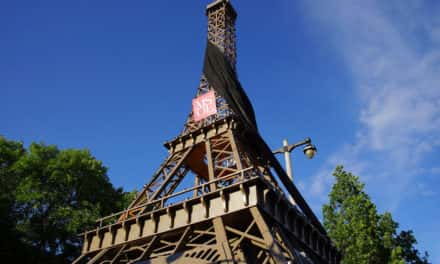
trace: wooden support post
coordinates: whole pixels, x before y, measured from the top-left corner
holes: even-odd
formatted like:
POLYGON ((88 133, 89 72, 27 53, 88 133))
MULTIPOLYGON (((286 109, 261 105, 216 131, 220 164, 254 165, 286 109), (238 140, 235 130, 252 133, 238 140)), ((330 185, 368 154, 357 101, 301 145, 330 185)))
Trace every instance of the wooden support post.
POLYGON ((222 259, 221 263, 235 263, 233 256, 226 233, 225 226, 224 228, 223 220, 219 217, 212 219, 216 235, 217 244, 218 250, 222 257, 222 259))
POLYGON ((233 153, 234 158, 236 162, 236 165, 238 170, 242 170, 243 168, 241 161, 240 156, 237 145, 235 141, 235 138, 232 130, 229 130, 228 133, 229 138, 231 146, 233 153))
POLYGON ((182 250, 183 246, 188 238, 191 232, 191 228, 189 225, 185 230, 181 237, 177 243, 175 249, 174 249, 172 254, 170 255, 173 255, 182 250))
MULTIPOLYGON (((198 186, 200 183, 200 177, 197 175, 195 175, 195 177, 194 186, 198 186)), ((193 196, 196 197, 198 196, 198 191, 199 191, 197 187, 195 190, 194 188, 194 191, 193 196)))
POLYGON ((277 263, 287 263, 287 261, 284 256, 280 248, 269 229, 269 228, 264 219, 262 215, 257 207, 253 207, 251 208, 250 209, 251 213, 254 218, 259 229, 264 239, 265 243, 273 258, 276 264, 277 263))
MULTIPOLYGON (((215 179, 214 160, 213 162, 212 152, 212 148, 210 140, 208 139, 205 144, 206 152, 208 167, 208 171, 209 181, 213 181, 215 179)), ((215 183, 211 183, 209 187, 211 192, 216 190, 216 185, 215 183)))

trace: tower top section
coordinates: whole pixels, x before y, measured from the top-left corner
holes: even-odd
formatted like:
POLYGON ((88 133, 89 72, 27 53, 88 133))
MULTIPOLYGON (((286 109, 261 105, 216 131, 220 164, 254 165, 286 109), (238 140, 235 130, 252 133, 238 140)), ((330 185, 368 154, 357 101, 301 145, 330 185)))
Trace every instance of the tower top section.
POLYGON ((209 13, 209 12, 219 7, 227 6, 230 12, 231 10, 233 15, 234 14, 235 19, 237 15, 237 14, 235 11, 235 10, 230 2, 230 0, 215 0, 215 1, 207 5, 206 10, 207 16, 209 13))
POLYGON ((206 10, 206 14, 208 18, 208 40, 213 44, 220 48, 220 49, 224 54, 227 59, 231 64, 231 65, 235 70, 236 60, 236 36, 235 23, 237 16, 236 12, 229 0, 216 0, 207 6, 206 10))
POLYGON ((235 25, 237 14, 230 1, 231 0, 216 0, 206 6, 206 14, 208 18, 208 26, 207 43, 202 78, 197 92, 196 97, 193 101, 193 109, 185 124, 182 134, 187 134, 212 124, 229 116, 234 116, 245 121, 246 124, 256 128, 256 124, 255 115, 250 101, 238 80, 236 72, 236 32, 235 25))

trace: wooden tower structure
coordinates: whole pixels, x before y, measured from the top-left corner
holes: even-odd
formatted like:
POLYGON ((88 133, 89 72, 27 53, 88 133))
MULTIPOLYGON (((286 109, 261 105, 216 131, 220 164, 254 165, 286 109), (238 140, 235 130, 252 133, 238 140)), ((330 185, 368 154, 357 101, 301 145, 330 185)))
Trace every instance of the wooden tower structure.
POLYGON ((180 135, 164 144, 170 154, 127 209, 98 220, 95 228, 82 234, 83 240, 82 254, 74 263, 106 264, 117 263, 137 264, 182 263, 339 263, 340 257, 321 224, 291 181, 258 132, 252 107, 235 74, 236 56, 235 23, 237 15, 229 0, 217 0, 207 6, 206 12, 208 19, 208 39, 203 72, 191 112, 180 135), (280 180, 289 194, 282 191, 276 177, 280 180), (288 194, 295 200, 295 206, 288 200, 288 194), (188 188, 188 181, 194 186, 188 188))

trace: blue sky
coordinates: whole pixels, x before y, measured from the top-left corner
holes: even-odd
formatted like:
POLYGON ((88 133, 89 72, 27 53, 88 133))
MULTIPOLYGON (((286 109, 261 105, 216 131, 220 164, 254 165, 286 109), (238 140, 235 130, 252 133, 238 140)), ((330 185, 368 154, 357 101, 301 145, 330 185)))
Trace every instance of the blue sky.
MULTIPOLYGON (((331 172, 338 163, 360 176, 380 211, 390 210, 403 229, 413 229, 419 241, 419 249, 430 251, 432 263, 440 263, 439 223, 440 127, 440 2, 425 0, 355 1, 341 0, 325 1, 287 0, 267 1, 234 1, 238 14, 238 70, 240 79, 254 105, 261 134, 273 148, 278 148, 285 137, 292 142, 310 136, 320 151, 314 160, 307 160, 300 151, 293 153, 295 181, 317 214, 327 198, 332 182, 331 172)), ((167 155, 162 143, 179 135, 189 110, 201 74, 206 32, 205 5, 210 1, 125 1, 103 0, 54 1, 19 0, 0 1, 0 134, 26 144, 35 141, 58 145, 63 148, 87 148, 109 168, 109 176, 114 184, 129 190, 142 187, 167 155)))

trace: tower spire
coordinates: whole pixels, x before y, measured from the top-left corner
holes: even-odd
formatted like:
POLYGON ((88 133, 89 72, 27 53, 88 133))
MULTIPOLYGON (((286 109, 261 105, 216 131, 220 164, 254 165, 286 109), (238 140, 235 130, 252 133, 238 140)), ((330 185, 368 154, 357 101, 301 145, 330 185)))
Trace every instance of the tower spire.
POLYGON ((236 62, 236 38, 235 23, 237 16, 236 12, 229 0, 217 0, 206 6, 206 14, 208 18, 208 39, 211 43, 215 45, 223 52, 233 68, 235 68, 236 62))
POLYGON ((236 49, 236 30, 235 25, 237 14, 234 8, 229 0, 217 0, 206 6, 206 15, 208 19, 208 25, 207 40, 208 44, 206 48, 205 61, 203 72, 196 96, 198 98, 205 94, 210 93, 217 111, 202 120, 195 118, 194 109, 190 114, 185 124, 182 134, 187 134, 232 115, 243 117, 249 123, 256 127, 254 112, 251 104, 240 84, 237 78, 236 71, 237 52, 236 49))

